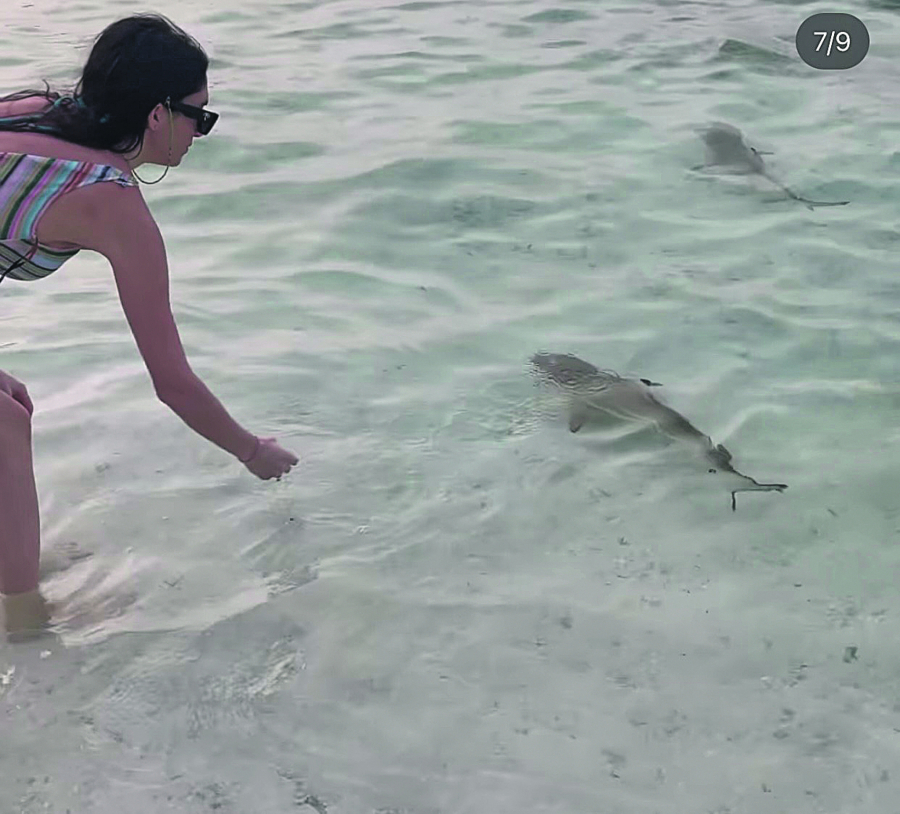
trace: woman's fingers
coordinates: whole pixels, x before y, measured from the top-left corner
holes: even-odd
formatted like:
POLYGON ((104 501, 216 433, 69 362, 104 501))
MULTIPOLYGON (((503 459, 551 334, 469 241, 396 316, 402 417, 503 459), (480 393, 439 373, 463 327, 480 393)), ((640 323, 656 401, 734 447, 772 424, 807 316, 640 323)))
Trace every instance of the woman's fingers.
POLYGON ((293 466, 299 462, 298 456, 280 446, 275 437, 260 438, 262 446, 261 450, 252 461, 245 463, 252 472, 262 479, 267 480, 273 478, 280 481, 282 477, 290 472, 293 466))
POLYGON ((0 390, 7 393, 27 410, 29 416, 33 414, 33 404, 26 389, 25 385, 6 372, 0 370, 0 390))
POLYGON ((16 383, 18 387, 14 387, 12 394, 13 398, 23 405, 28 412, 30 417, 33 413, 33 404, 27 391, 24 385, 18 382, 16 383))

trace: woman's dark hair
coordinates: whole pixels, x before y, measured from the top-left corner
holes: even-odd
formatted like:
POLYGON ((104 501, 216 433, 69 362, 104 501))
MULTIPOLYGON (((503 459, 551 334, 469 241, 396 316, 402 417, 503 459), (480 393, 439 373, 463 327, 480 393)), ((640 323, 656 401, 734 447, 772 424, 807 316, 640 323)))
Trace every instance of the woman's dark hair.
POLYGON ((51 91, 48 84, 44 91, 26 90, 0 99, 6 101, 41 96, 54 104, 41 113, 0 120, 0 131, 48 133, 70 142, 93 148, 129 153, 141 148, 149 114, 155 106, 168 100, 178 101, 202 88, 206 79, 209 60, 199 43, 165 17, 155 14, 137 14, 110 24, 96 39, 77 85, 70 96, 51 91))

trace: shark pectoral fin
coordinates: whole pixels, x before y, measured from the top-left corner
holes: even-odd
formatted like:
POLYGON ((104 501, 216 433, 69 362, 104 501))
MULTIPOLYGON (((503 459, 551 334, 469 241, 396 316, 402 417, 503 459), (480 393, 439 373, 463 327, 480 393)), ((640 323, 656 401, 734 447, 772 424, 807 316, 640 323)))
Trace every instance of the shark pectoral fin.
POLYGON ((587 417, 587 409, 582 406, 573 406, 570 410, 570 412, 568 424, 570 432, 574 433, 578 432, 584 424, 587 417))

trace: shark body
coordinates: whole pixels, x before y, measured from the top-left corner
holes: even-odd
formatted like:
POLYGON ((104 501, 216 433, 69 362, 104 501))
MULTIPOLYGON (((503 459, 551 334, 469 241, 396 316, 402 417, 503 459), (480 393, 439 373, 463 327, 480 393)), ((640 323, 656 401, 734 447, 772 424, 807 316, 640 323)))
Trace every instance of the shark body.
POLYGON ((736 510, 735 493, 742 491, 783 491, 788 485, 779 483, 761 483, 735 469, 731 463, 732 455, 723 445, 713 443, 709 436, 699 430, 685 417, 656 398, 650 388, 662 385, 647 379, 622 377, 613 371, 600 369, 576 356, 552 353, 538 353, 531 357, 531 363, 536 371, 567 394, 569 403, 569 430, 575 434, 595 414, 600 413, 631 421, 654 425, 658 431, 697 450, 731 493, 732 509, 736 510))
POLYGON ((705 146, 705 163, 692 169, 716 168, 720 172, 749 175, 757 174, 763 177, 786 193, 791 198, 805 204, 810 209, 819 206, 844 206, 850 201, 839 201, 827 202, 811 200, 797 194, 778 179, 769 173, 762 156, 766 154, 747 145, 740 130, 732 125, 720 122, 715 122, 700 130, 700 134, 705 146))

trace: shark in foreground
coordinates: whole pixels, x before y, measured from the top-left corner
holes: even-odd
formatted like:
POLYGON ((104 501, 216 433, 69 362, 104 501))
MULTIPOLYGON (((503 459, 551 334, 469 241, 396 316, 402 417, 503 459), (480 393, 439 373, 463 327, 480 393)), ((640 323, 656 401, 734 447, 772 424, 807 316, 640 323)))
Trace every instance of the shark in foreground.
POLYGON ((737 471, 731 464, 732 455, 723 445, 714 445, 709 437, 694 427, 685 417, 659 401, 650 390, 660 384, 647 379, 624 378, 612 371, 599 369, 593 365, 572 355, 549 353, 536 353, 530 360, 537 373, 557 386, 569 396, 569 430, 576 433, 593 414, 602 413, 623 419, 655 425, 657 430, 674 439, 697 447, 711 467, 709 471, 717 474, 731 494, 732 510, 736 510, 735 493, 742 491, 783 491, 788 485, 779 483, 762 483, 737 471))

